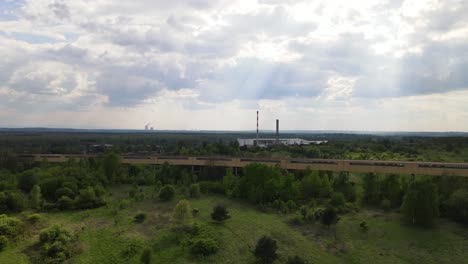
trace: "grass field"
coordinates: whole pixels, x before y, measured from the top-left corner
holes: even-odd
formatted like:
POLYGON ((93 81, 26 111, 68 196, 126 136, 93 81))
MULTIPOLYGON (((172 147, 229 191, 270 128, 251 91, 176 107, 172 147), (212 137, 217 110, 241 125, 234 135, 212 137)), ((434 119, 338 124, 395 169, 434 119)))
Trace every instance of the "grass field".
POLYGON ((430 230, 404 226, 399 220, 398 214, 365 210, 359 213, 343 216, 335 229, 327 230, 318 224, 302 226, 292 226, 287 223, 288 216, 271 213, 263 213, 248 204, 218 196, 203 196, 199 199, 190 199, 192 207, 201 210, 195 221, 210 226, 222 242, 221 248, 216 255, 204 258, 191 256, 187 249, 175 242, 174 236, 167 226, 173 208, 177 201, 162 203, 152 198, 150 189, 144 201, 130 203, 126 209, 115 210, 121 200, 127 197, 126 192, 129 187, 112 190, 108 206, 91 210, 43 214, 43 218, 37 227, 31 228, 15 243, 8 246, 0 255, 0 263, 5 264, 33 263, 28 255, 31 247, 38 239, 39 230, 52 224, 59 224, 79 234, 78 254, 68 261, 72 263, 139 263, 142 250, 148 247, 153 251, 153 263, 254 263, 254 258, 252 252, 256 242, 262 235, 269 235, 278 241, 280 259, 276 263, 284 263, 288 256, 298 255, 313 263, 468 263, 468 230, 453 223, 442 221, 438 228, 430 230), (233 216, 223 224, 211 223, 210 214, 213 206, 220 203, 226 205, 233 216), (133 216, 139 212, 146 212, 147 220, 141 224, 133 223, 133 216), (367 232, 362 232, 359 227, 360 221, 366 221, 370 228, 367 232))

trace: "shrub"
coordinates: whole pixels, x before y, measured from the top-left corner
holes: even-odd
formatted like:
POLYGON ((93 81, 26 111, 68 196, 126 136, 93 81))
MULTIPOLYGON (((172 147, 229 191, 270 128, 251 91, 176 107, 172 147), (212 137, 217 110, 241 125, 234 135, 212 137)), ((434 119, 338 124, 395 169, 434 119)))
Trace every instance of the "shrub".
POLYGON ((38 209, 41 207, 42 201, 41 190, 39 186, 40 185, 34 185, 32 189, 30 194, 31 200, 31 207, 34 209, 38 209))
POLYGON ((174 209, 170 221, 173 228, 187 228, 185 227, 191 226, 190 225, 192 221, 192 214, 190 204, 187 200, 183 199, 184 200, 180 200, 174 209))
POLYGON ((219 182, 205 181, 203 181, 199 183, 200 185, 200 189, 202 193, 223 194, 225 194, 225 191, 223 183, 219 182))
POLYGON ((364 221, 362 222, 361 222, 359 226, 360 226, 360 228, 363 232, 367 232, 369 228, 366 222, 364 221))
POLYGON ((304 260, 298 256, 293 256, 295 257, 288 257, 288 259, 286 263, 287 264, 306 264, 305 260, 304 260))
POLYGON ((337 214, 335 209, 331 208, 326 208, 321 217, 321 223, 325 225, 329 228, 331 225, 336 224, 339 220, 339 218, 337 214))
POLYGON ((145 213, 139 212, 141 213, 136 214, 134 217, 134 222, 137 223, 143 223, 145 221, 146 217, 147 217, 145 213))
POLYGON ((72 209, 74 205, 74 200, 67 196, 63 196, 59 198, 57 202, 57 205, 60 210, 65 210, 72 209))
POLYGON ((131 202, 127 199, 122 199, 119 203, 119 209, 122 210, 128 207, 130 203, 131 202))
POLYGON ((319 208, 315 208, 308 213, 306 219, 309 222, 313 222, 313 221, 322 219, 322 217, 326 209, 321 207, 317 207, 319 208))
POLYGON ((193 239, 190 243, 190 250, 192 254, 199 255, 207 256, 215 253, 219 250, 219 246, 218 242, 214 239, 210 238, 206 238, 200 237, 202 238, 197 238, 193 239))
POLYGON ((302 205, 299 209, 299 212, 302 216, 304 219, 307 215, 309 210, 308 211, 308 207, 303 205, 303 207, 302 205))
POLYGON ((0 235, 6 236, 9 237, 15 237, 21 233, 22 233, 24 225, 22 221, 14 217, 8 217, 7 215, 3 214, 1 215, 0 216, 0 235))
POLYGON ((27 221, 32 224, 35 224, 40 221, 41 217, 41 215, 39 214, 32 214, 27 217, 27 221))
POLYGON ((408 190, 404 198, 404 201, 402 207, 402 211, 405 218, 408 222, 414 225, 427 226, 425 227, 433 226, 435 222, 439 215, 439 207, 437 187, 436 185, 428 181, 414 181, 409 185, 408 190))
POLYGON ((385 211, 386 211, 390 210, 391 206, 391 201, 388 199, 384 199, 381 201, 380 208, 383 209, 385 211))
POLYGON ((212 219, 219 222, 229 219, 230 217, 229 213, 226 207, 221 205, 218 205, 214 207, 211 216, 212 219))
POLYGON ((159 196, 160 200, 164 201, 168 201, 172 199, 175 195, 175 188, 171 185, 166 185, 162 187, 159 193, 159 196))
POLYGON ((468 225, 468 190, 462 189, 460 189, 453 192, 447 202, 448 212, 452 219, 466 225, 468 225))
POLYGON ((100 198, 96 196, 96 193, 93 187, 89 186, 87 188, 80 190, 80 194, 77 198, 76 196, 75 202, 74 202, 77 208, 82 209, 87 209, 96 208, 101 206, 105 204, 105 202, 100 198))
POLYGON ((129 259, 137 255, 141 248, 141 246, 132 241, 133 242, 128 243, 125 248, 121 251, 121 256, 126 259, 129 259))
POLYGON ((151 249, 147 248, 142 252, 142 254, 140 260, 142 263, 147 264, 151 263, 152 254, 151 249))
POLYGON ((199 213, 199 209, 195 208, 192 210, 192 215, 193 217, 197 217, 199 213))
POLYGON ((340 192, 334 192, 331 197, 330 204, 331 205, 334 207, 338 208, 342 208, 345 204, 345 199, 344 195, 340 192))
POLYGON ((277 199, 273 201, 272 206, 274 209, 280 210, 281 203, 282 201, 278 199, 277 199))
POLYGON ((195 198, 199 198, 200 196, 200 185, 198 184, 192 184, 190 187, 190 197, 195 198))
POLYGON ((74 198, 75 194, 74 193, 71 189, 66 187, 64 187, 57 189, 55 192, 55 197, 58 199, 62 197, 62 196, 66 196, 70 198, 74 198))
POLYGON ((295 214, 289 219, 289 222, 294 225, 302 225, 304 222, 304 216, 299 212, 295 214))
POLYGON ((68 231, 59 226, 55 225, 42 231, 39 236, 39 241, 40 251, 45 263, 63 263, 67 259, 69 259, 72 255, 72 248, 75 237, 68 231))
POLYGON ((286 205, 290 212, 296 210, 297 208, 297 206, 295 202, 291 200, 288 200, 286 204, 286 205))
POLYGON ((0 252, 4 250, 3 249, 8 245, 8 238, 6 236, 0 235, 0 252))
POLYGON ((263 237, 259 239, 257 243, 254 251, 254 255, 263 263, 271 263, 278 258, 276 251, 277 251, 277 245, 276 240, 273 239, 267 236, 263 236, 263 237))

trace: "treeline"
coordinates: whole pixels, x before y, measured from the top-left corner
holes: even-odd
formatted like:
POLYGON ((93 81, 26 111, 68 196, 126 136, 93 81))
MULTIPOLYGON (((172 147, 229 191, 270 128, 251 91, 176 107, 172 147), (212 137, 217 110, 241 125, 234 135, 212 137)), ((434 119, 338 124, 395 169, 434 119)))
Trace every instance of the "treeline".
MULTIPOLYGON (((31 153, 54 153, 58 154, 77 153, 101 153, 107 151, 112 151, 118 153, 160 154, 175 155, 209 155, 283 157, 287 156, 292 157, 354 159, 384 159, 426 161, 441 161, 468 162, 468 137, 427 137, 405 136, 387 136, 344 134, 282 134, 281 137, 298 137, 310 140, 329 140, 327 144, 306 146, 276 146, 268 148, 254 148, 238 147, 237 138, 244 138, 255 137, 255 134, 243 133, 158 133, 129 134, 121 133, 6 133, 0 133, 0 164, 10 162, 7 157, 14 154, 31 153)), ((264 137, 272 137, 272 134, 263 134, 264 137)))
POLYGON ((0 213, 19 212, 27 208, 44 211, 94 208, 104 205, 106 189, 112 185, 126 184, 154 186, 159 190, 163 185, 172 185, 188 193, 192 184, 196 184, 201 192, 222 194, 232 198, 246 200, 263 208, 289 213, 309 211, 312 215, 329 207, 341 213, 357 210, 361 204, 380 208, 384 210, 400 210, 411 223, 423 225, 433 225, 439 216, 448 217, 462 223, 468 224, 468 179, 461 177, 432 177, 366 174, 352 181, 346 172, 336 173, 320 171, 298 171, 294 173, 284 172, 280 168, 257 164, 252 164, 239 171, 242 176, 235 176, 232 170, 212 167, 206 167, 196 173, 186 168, 166 164, 161 166, 137 165, 121 165, 117 155, 110 153, 96 158, 68 162, 60 165, 43 163, 21 165, 0 171, 0 213))

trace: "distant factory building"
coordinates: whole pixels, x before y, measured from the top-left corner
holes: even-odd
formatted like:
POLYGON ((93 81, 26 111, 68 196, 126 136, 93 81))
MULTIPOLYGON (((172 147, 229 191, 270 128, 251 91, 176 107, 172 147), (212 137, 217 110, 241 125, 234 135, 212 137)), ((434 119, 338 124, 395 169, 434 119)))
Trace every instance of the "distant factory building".
POLYGON ((276 144, 281 145, 304 145, 321 144, 329 142, 327 141, 310 141, 302 139, 296 138, 279 138, 281 139, 273 138, 259 138, 257 143, 257 138, 244 139, 239 138, 237 141, 240 147, 246 146, 247 147, 251 147, 255 146, 264 147, 272 146, 276 144))
POLYGON ((276 133, 275 138, 259 138, 259 111, 257 111, 257 121, 256 134, 256 138, 244 139, 239 138, 237 141, 240 147, 251 147, 255 146, 262 147, 266 147, 276 145, 306 145, 327 143, 329 141, 310 141, 297 138, 279 138, 279 119, 276 119, 276 133))

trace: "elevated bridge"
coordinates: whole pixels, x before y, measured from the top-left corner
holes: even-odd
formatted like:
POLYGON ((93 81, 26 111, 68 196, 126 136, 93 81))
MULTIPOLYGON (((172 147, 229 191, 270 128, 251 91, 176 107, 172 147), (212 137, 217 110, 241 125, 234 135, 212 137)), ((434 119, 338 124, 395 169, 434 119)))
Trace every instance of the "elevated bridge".
MULTIPOLYGON (((285 158, 264 158, 209 156, 166 156, 156 155, 148 156, 122 155, 121 162, 125 164, 150 164, 161 165, 167 163, 172 165, 193 166, 211 166, 241 168, 253 163, 265 164, 271 166, 278 166, 282 169, 291 170, 311 170, 361 172, 407 174, 437 176, 457 176, 468 177, 468 163, 419 162, 403 161, 369 160, 350 160, 328 159, 285 158)), ((67 154, 33 154, 29 155, 20 155, 19 157, 32 159, 36 161, 40 161, 45 160, 49 162, 65 162, 71 159, 79 159, 95 157, 97 155, 67 154)))

